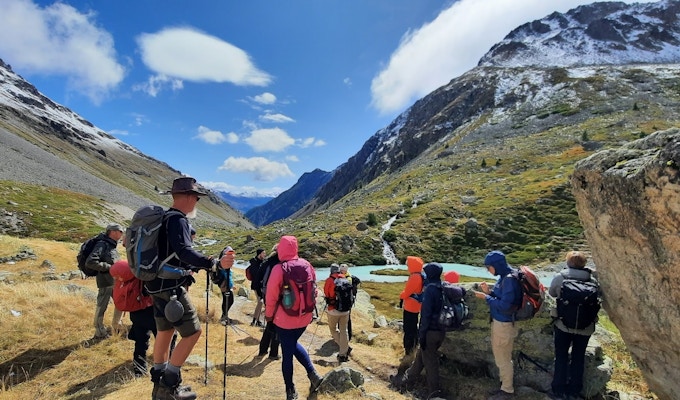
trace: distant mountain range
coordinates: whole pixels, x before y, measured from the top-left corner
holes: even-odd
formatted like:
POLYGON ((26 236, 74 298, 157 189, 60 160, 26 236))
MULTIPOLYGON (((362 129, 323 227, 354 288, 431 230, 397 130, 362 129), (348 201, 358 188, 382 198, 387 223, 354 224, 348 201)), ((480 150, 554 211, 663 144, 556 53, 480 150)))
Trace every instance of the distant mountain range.
POLYGON ((252 196, 238 195, 227 192, 219 191, 214 192, 223 200, 232 207, 237 210, 244 214, 250 210, 258 206, 265 204, 276 197, 271 196, 252 196))
MULTIPOLYGON (((369 137, 359 151, 331 172, 317 170, 303 175, 295 185, 276 198, 246 211, 246 216, 228 206, 215 194, 205 206, 205 223, 227 225, 237 229, 217 230, 227 243, 239 243, 242 255, 275 243, 282 234, 297 234, 302 256, 321 266, 333 261, 361 265, 382 263, 385 241, 400 259, 415 254, 429 260, 477 264, 489 248, 503 249, 515 263, 563 260, 565 250, 587 247, 568 182, 574 163, 601 148, 615 147, 661 129, 680 125, 680 31, 678 1, 661 1, 656 3, 630 4, 612 2, 596 3, 520 25, 481 59, 479 65, 422 98, 385 127, 369 137)), ((42 96, 34 87, 0 64, 0 179, 28 181, 88 194, 130 207, 145 201, 168 202, 159 194, 179 172, 102 132, 80 116, 42 96)))

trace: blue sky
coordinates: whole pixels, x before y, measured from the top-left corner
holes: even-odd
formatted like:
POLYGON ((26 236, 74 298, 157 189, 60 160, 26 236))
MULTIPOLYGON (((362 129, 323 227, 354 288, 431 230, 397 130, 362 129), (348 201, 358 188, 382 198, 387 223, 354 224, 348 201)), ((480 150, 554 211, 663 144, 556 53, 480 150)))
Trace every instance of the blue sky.
POLYGON ((423 96, 475 66, 481 56, 515 27, 557 11, 563 12, 590 1, 566 0, 304 0, 190 1, 144 0, 88 1, 0 0, 0 58, 52 100, 64 105, 107 132, 200 181, 208 187, 233 193, 277 194, 293 185, 303 173, 319 168, 330 172, 356 153, 368 138, 423 96))

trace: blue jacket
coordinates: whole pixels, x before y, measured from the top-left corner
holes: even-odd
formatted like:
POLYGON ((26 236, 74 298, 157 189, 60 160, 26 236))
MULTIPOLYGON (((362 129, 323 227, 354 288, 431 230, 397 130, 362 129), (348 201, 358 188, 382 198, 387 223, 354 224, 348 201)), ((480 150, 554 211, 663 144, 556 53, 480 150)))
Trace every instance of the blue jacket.
POLYGON ((486 301, 489 306, 492 319, 501 322, 513 322, 513 313, 517 310, 517 306, 521 304, 522 300, 522 291, 518 281, 508 276, 514 269, 509 266, 504 259, 496 260, 491 263, 495 270, 495 274, 499 277, 490 294, 486 296, 486 301))

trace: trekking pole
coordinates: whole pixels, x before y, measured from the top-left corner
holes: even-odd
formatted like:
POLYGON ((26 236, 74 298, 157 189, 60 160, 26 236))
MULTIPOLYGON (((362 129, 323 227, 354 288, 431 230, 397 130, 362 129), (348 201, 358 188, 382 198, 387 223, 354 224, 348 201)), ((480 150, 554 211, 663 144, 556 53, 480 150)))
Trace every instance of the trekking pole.
POLYGON ((227 359, 227 343, 229 324, 227 318, 227 324, 225 324, 224 345, 224 350, 223 363, 224 367, 223 374, 223 400, 226 400, 226 391, 227 359))
POLYGON ((328 304, 325 304, 320 315, 319 315, 317 323, 313 333, 309 344, 307 348, 307 351, 308 353, 314 340, 318 329, 321 323, 322 316, 325 311, 326 311, 327 305, 328 304))
POLYGON ((206 270, 206 316, 205 339, 205 366, 204 385, 207 385, 208 373, 208 340, 209 318, 209 294, 211 282, 210 279, 210 273, 206 270))

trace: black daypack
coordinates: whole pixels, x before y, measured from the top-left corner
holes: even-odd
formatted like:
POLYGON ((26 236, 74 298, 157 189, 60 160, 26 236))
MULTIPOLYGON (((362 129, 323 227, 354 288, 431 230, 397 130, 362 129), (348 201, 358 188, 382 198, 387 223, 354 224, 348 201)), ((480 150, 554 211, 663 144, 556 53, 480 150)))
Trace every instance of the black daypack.
POLYGON ((442 306, 438 316, 438 322, 443 330, 448 331, 460 330, 464 328, 464 321, 470 318, 469 309, 464 299, 465 290, 459 286, 448 282, 441 282, 441 300, 442 306))
POLYGON ((585 281, 564 277, 563 273, 564 278, 561 286, 560 295, 557 300, 557 311, 558 317, 567 328, 572 329, 584 329, 591 325, 596 319, 601 306, 601 301, 599 295, 599 284, 595 281, 591 279, 585 281))
POLYGON ((76 257, 79 270, 87 277, 92 277, 97 275, 99 271, 90 268, 86 266, 86 261, 89 256, 92 252, 97 242, 100 242, 99 235, 94 237, 87 240, 81 245, 80 250, 76 257))
POLYGON ((342 312, 346 311, 350 311, 354 303, 355 297, 354 292, 354 288, 351 281, 344 277, 339 277, 334 280, 335 290, 335 301, 334 305, 336 310, 342 312))

